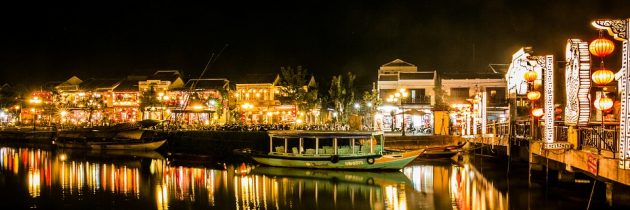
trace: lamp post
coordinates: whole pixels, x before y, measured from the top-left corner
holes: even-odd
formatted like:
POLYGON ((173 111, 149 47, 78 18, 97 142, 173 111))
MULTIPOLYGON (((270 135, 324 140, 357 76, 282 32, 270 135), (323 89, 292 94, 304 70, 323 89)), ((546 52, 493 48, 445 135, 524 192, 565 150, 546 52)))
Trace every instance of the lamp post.
POLYGON ((245 116, 245 124, 247 124, 247 118, 248 118, 246 114, 246 111, 248 111, 254 107, 252 104, 248 103, 245 103, 241 105, 241 107, 244 111, 243 112, 245 116))
POLYGON ((391 103, 396 103, 399 101, 400 101, 400 105, 402 118, 401 127, 402 132, 401 133, 402 136, 405 136, 405 119, 404 112, 405 112, 404 108, 404 104, 403 100, 407 98, 408 94, 408 92, 403 88, 402 87, 399 91, 393 94, 388 97, 387 101, 391 103))
MULTIPOLYGON (((29 103, 33 105, 34 106, 36 106, 42 103, 41 99, 38 98, 40 97, 35 96, 29 100, 29 103)), ((33 124, 33 129, 35 132, 36 128, 36 108, 33 108, 30 110, 31 112, 33 124)))

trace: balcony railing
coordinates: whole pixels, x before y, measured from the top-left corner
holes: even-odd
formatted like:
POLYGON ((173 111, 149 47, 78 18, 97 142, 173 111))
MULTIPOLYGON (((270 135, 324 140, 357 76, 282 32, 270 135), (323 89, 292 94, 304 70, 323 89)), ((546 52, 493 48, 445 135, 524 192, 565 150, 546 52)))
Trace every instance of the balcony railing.
POLYGON ((619 132, 619 127, 608 128, 604 129, 600 127, 589 127, 585 128, 579 128, 578 135, 579 145, 580 149, 584 149, 586 147, 594 148, 598 150, 599 153, 602 150, 613 152, 613 156, 618 151, 617 144, 619 132))
POLYGON ((554 141, 557 142, 564 142, 568 141, 568 126, 554 126, 554 141))
POLYGON ((512 124, 512 129, 513 137, 517 140, 526 140, 531 139, 531 125, 529 121, 517 121, 513 126, 512 124))
POLYGON ((431 104, 431 96, 426 96, 427 95, 423 96, 417 96, 414 98, 408 98, 402 102, 405 104, 431 104))

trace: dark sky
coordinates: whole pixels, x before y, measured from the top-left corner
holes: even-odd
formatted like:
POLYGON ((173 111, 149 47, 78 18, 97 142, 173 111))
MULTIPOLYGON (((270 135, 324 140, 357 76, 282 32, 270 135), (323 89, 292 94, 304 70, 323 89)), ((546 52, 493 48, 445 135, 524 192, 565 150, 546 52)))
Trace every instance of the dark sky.
POLYGON ((488 63, 509 63, 511 54, 523 45, 532 45, 537 53, 553 53, 563 60, 566 38, 575 37, 591 40, 598 34, 590 25, 591 20, 604 17, 619 18, 630 18, 630 2, 622 0, 565 0, 507 1, 493 0, 453 1, 350 1, 273 3, 277 1, 236 2, 232 3, 211 2, 205 6, 188 3, 156 3, 152 1, 142 1, 135 3, 92 2, 85 4, 55 2, 50 6, 28 1, 20 5, 3 5, 0 9, 0 81, 15 84, 40 84, 48 81, 61 80, 75 74, 82 78, 97 77, 120 78, 130 74, 148 74, 157 69, 179 69, 190 75, 198 76, 212 52, 219 52, 224 45, 229 45, 213 67, 210 74, 233 78, 245 73, 277 72, 281 66, 303 65, 323 80, 329 80, 331 75, 348 71, 358 73, 361 84, 370 84, 379 66, 398 57, 417 65, 422 70, 437 70, 443 72, 473 72, 488 71, 488 63))

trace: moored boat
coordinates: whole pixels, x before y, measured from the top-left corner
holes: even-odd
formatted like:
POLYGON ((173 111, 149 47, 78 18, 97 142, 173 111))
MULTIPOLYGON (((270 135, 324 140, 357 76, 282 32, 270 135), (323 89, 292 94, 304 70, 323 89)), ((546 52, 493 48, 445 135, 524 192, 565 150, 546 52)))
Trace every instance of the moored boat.
POLYGON ((383 169, 396 170, 402 168, 422 154, 424 150, 404 151, 394 151, 384 150, 384 138, 382 132, 334 132, 312 131, 269 131, 269 152, 243 151, 239 152, 249 155, 257 162, 265 165, 281 167, 306 168, 327 169, 345 169, 362 170, 383 169), (274 147, 274 141, 284 140, 280 146, 274 147), (292 149, 288 153, 288 148, 292 149))
POLYGON ((53 142, 57 147, 66 148, 94 149, 101 150, 154 150, 163 145, 166 141, 166 139, 155 136, 147 137, 143 136, 145 132, 139 129, 133 129, 116 131, 108 130, 97 130, 64 131, 60 131, 53 142))
POLYGON ((55 141, 54 144, 62 148, 69 148, 92 149, 97 149, 102 150, 106 149, 111 150, 154 150, 158 148, 163 145, 166 141, 166 139, 160 139, 152 140, 142 139, 138 140, 134 139, 116 139, 94 140, 66 140, 68 139, 60 141, 55 141))
POLYGON ((432 147, 426 148, 424 153, 420 156, 420 158, 425 159, 449 159, 453 157, 463 150, 461 149, 465 146, 466 142, 464 142, 457 145, 453 145, 436 147, 432 147))

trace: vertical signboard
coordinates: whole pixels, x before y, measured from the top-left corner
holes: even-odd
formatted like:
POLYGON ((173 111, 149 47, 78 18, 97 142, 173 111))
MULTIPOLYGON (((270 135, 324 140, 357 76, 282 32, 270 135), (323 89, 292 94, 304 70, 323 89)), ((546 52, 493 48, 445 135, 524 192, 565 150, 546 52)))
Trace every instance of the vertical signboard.
POLYGON ((619 156, 620 160, 619 167, 623 169, 630 169, 630 144, 630 125, 627 124, 630 122, 630 111, 627 103, 630 101, 630 86, 627 84, 630 80, 628 73, 628 63, 630 60, 630 56, 628 52, 630 45, 628 38, 630 27, 630 19, 624 19, 620 20, 598 20, 593 22, 592 25, 597 28, 607 30, 609 34, 615 38, 615 39, 623 42, 622 47, 622 67, 620 71, 622 75, 619 81, 620 85, 619 89, 621 102, 620 119, 620 132, 618 144, 619 148, 619 156))
POLYGON ((546 55, 545 58, 545 63, 546 65, 544 69, 544 91, 545 95, 544 102, 544 110, 545 114, 544 116, 545 128, 545 132, 544 143, 553 143, 554 139, 554 135, 553 134, 554 130, 553 125, 554 127, 554 92, 553 94, 554 88, 553 82, 554 66, 553 55, 546 55))

